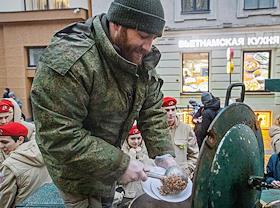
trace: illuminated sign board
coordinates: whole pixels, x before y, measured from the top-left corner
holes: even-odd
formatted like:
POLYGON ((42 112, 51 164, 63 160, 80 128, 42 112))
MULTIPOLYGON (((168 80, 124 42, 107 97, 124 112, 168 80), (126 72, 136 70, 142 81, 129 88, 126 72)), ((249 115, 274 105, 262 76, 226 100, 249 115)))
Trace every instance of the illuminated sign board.
POLYGON ((258 37, 238 38, 225 38, 205 39, 201 39, 183 40, 179 40, 178 45, 179 48, 190 48, 211 47, 225 47, 242 46, 246 45, 250 46, 265 45, 275 45, 280 44, 280 36, 266 36, 262 37, 258 37))

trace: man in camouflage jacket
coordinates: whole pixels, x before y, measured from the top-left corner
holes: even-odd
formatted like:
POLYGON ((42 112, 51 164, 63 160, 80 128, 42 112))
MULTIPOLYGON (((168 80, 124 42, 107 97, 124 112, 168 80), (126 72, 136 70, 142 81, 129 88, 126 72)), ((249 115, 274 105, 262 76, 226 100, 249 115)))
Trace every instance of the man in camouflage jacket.
MULTIPOLYGON (((158 165, 166 168, 176 164, 174 158, 163 155, 174 154, 167 127, 166 114, 161 108, 163 94, 160 90, 163 82, 158 76, 155 70, 160 58, 160 53, 156 47, 152 46, 152 42, 156 37, 161 36, 165 24, 163 10, 160 0, 115 0, 111 5, 107 14, 91 18, 84 23, 73 24, 56 33, 51 42, 40 59, 31 92, 32 103, 36 130, 36 139, 48 168, 50 174, 54 182, 62 192, 64 200, 78 196, 82 200, 91 196, 97 203, 105 197, 111 197, 114 192, 113 188, 116 181, 127 183, 133 181, 147 179, 142 162, 132 160, 120 150, 120 146, 128 135, 129 129, 136 119, 151 158, 159 156, 158 165)), ((98 207, 102 205, 89 202, 89 206, 84 204, 80 207, 98 207)), ((71 201, 67 206, 71 207, 71 201)))

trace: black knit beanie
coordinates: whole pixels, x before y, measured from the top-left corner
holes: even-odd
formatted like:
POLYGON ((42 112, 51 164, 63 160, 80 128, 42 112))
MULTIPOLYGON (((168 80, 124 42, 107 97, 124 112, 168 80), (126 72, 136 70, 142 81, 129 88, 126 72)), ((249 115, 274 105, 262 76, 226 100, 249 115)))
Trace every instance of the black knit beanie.
POLYGON ((158 36, 162 36, 163 29, 165 24, 163 7, 160 0, 115 0, 111 4, 109 9, 107 15, 108 20, 114 23, 121 25, 125 27, 139 30, 145 32, 149 34, 154 34, 158 36))
POLYGON ((201 96, 201 102, 204 104, 208 102, 213 99, 213 95, 211 93, 207 92, 203 92, 201 96))

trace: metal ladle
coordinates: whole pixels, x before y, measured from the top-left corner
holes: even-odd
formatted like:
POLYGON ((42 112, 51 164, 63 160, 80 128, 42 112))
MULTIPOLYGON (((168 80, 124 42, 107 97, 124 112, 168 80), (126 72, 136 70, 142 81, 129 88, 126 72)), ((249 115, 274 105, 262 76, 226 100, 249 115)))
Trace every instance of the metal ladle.
POLYGON ((188 181, 188 177, 183 173, 182 169, 176 166, 172 166, 172 167, 167 168, 164 174, 164 175, 152 172, 148 172, 146 173, 148 177, 154 178, 162 180, 165 177, 174 175, 177 176, 181 177, 181 179, 187 182, 188 181))

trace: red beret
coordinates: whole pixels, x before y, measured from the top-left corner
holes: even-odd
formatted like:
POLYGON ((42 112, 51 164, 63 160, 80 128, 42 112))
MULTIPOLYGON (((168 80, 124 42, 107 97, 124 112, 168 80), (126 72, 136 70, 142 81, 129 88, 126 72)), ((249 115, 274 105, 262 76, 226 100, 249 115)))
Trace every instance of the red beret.
POLYGON ((163 101, 162 107, 175 106, 177 104, 177 100, 175 98, 171 97, 165 97, 164 96, 163 101))
POLYGON ((14 106, 12 102, 8 100, 4 99, 0 101, 0 113, 5 113, 10 112, 10 108, 13 108, 14 106))
POLYGON ((21 123, 15 122, 10 122, 10 123, 3 125, 0 126, 0 135, 3 136, 8 136, 17 137, 22 136, 26 137, 28 133, 28 129, 23 125, 21 123))
POLYGON ((133 135, 140 134, 141 133, 139 129, 138 129, 136 125, 133 125, 129 132, 129 135, 133 135))

